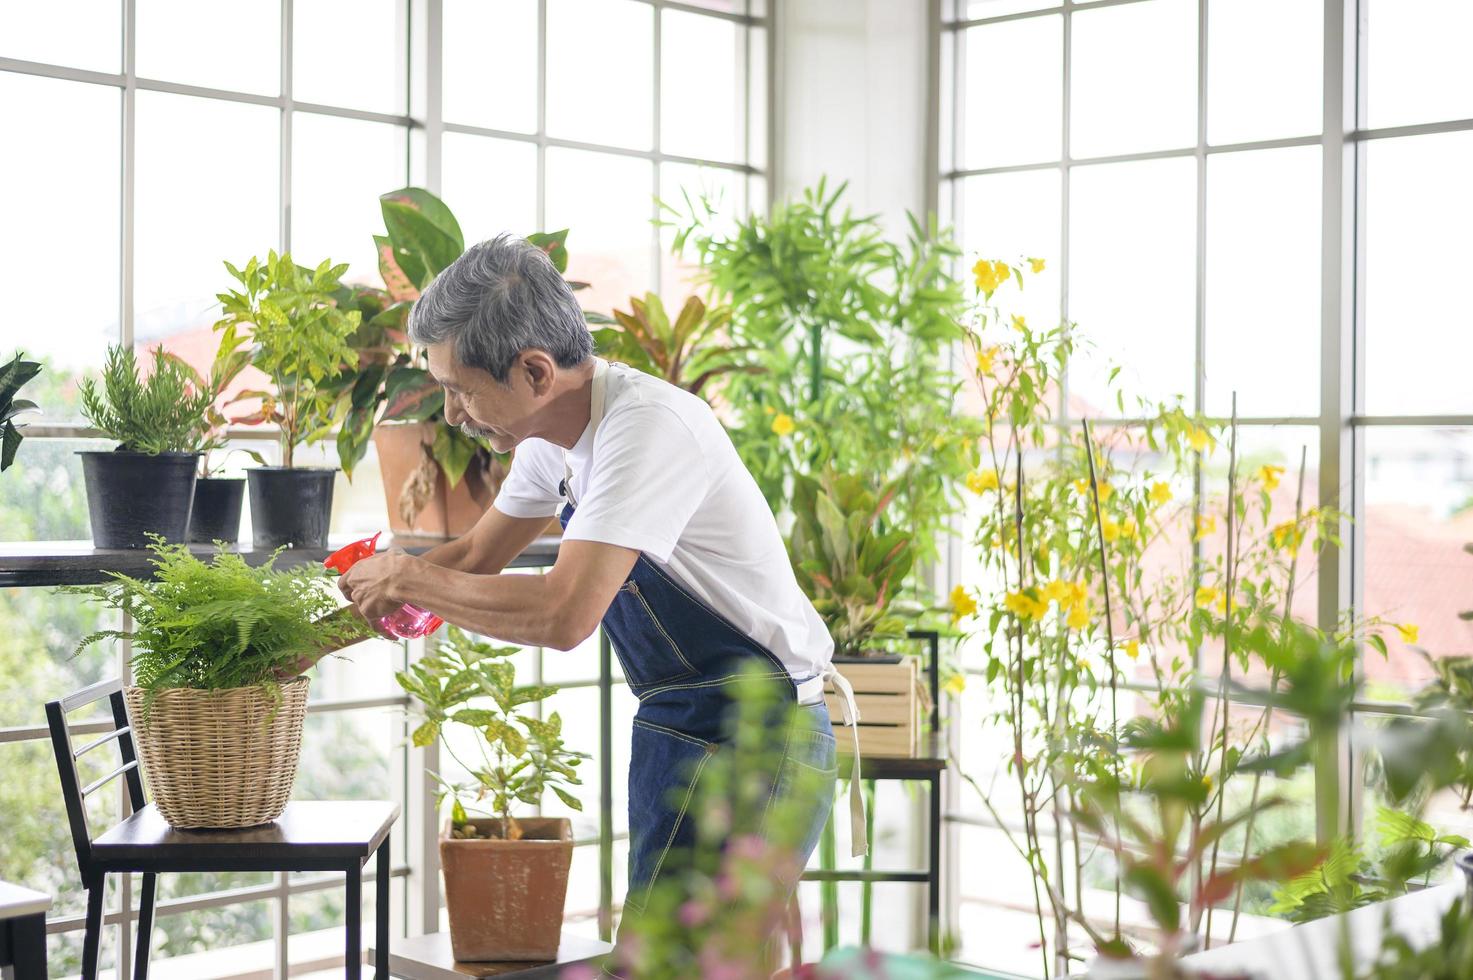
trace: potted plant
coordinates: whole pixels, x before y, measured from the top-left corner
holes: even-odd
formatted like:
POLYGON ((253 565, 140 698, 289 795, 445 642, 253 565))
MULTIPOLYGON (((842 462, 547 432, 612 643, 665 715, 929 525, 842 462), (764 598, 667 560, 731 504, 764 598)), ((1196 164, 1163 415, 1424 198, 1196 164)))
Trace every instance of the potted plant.
POLYGON ((0 471, 7 469, 13 461, 23 436, 14 420, 21 415, 39 410, 34 402, 16 397, 20 389, 41 371, 40 363, 22 360, 22 353, 17 353, 13 360, 0 369, 0 471))
MULTIPOLYGON (((379 197, 386 233, 375 237, 384 289, 357 285, 343 291, 340 303, 360 310, 362 324, 351 340, 356 356, 328 385, 343 399, 337 447, 340 462, 349 477, 372 441, 377 451, 392 531, 398 534, 453 538, 468 531, 490 505, 509 467, 509 455, 495 453, 485 441, 471 437, 443 420, 443 391, 428 374, 426 351, 408 342, 408 311, 423 289, 466 250, 463 235, 451 210, 436 196, 421 188, 405 187, 379 197)), ((566 230, 528 235, 527 240, 543 248, 561 273, 567 269, 566 230)), ((611 322, 599 314, 585 313, 591 323, 611 322)), ((574 291, 588 284, 570 280, 574 291)), ((548 530, 561 532, 555 520, 548 530)))
POLYGON ((259 408, 240 422, 277 424, 281 466, 258 466, 248 471, 254 547, 262 550, 286 546, 321 548, 326 547, 336 468, 294 466, 296 447, 325 437, 332 424, 336 394, 324 383, 344 364, 355 364, 356 357, 347 340, 360 325, 360 312, 339 307, 336 297, 346 265, 332 266, 327 259, 312 269, 297 265, 287 253, 279 256, 272 250, 264 263, 252 257, 241 270, 227 262, 226 268, 241 287, 218 295, 225 315, 215 326, 220 331, 246 326, 252 346, 251 363, 272 379, 273 391, 242 391, 236 400, 260 399, 259 408))
POLYGON ((278 571, 274 555, 258 568, 222 548, 207 562, 192 555, 185 544, 169 545, 156 536, 151 548, 156 575, 150 581, 112 572, 108 583, 65 589, 131 616, 132 629, 98 631, 81 640, 78 651, 105 637, 132 640, 134 685, 124 689, 129 715, 154 804, 168 823, 179 828, 252 826, 276 819, 287 802, 295 775, 309 682, 296 666, 323 648, 334 649, 372 634, 362 619, 330 615, 339 607, 324 570, 314 562, 278 571))
POLYGON ((708 383, 731 373, 758 374, 768 370, 757 358, 758 349, 751 345, 730 343, 731 313, 727 308, 710 308, 697 296, 688 297, 672 323, 658 295, 647 293, 644 298, 630 297, 630 312, 614 311, 614 324, 594 331, 595 345, 606 357, 629 365, 700 396, 708 383))
POLYGON ((195 469, 201 448, 205 415, 210 405, 210 394, 195 387, 189 373, 159 347, 154 349, 152 371, 146 379, 142 377, 132 347, 110 346, 105 360, 100 391, 94 378, 83 379, 80 390, 83 419, 119 445, 111 452, 81 451, 94 544, 100 548, 135 548, 147 546, 150 534, 158 533, 168 542, 185 541, 194 491, 195 469))
MULTIPOLYGON (((252 351, 245 346, 232 324, 223 330, 208 380, 181 358, 173 354, 167 355, 189 373, 197 389, 209 393, 211 400, 205 414, 198 474, 196 480, 188 534, 189 543, 237 542, 246 481, 243 477, 230 478, 218 476, 219 467, 212 464, 212 454, 226 445, 226 428, 231 420, 224 415, 221 403, 229 388, 252 360, 252 351)), ((254 450, 243 450, 261 466, 266 461, 254 450)))
POLYGON ((452 628, 438 650, 395 676, 425 720, 413 731, 412 742, 421 747, 442 738, 446 726, 463 726, 474 735, 479 757, 466 762, 455 755, 451 739, 442 744, 467 774, 468 783, 440 779, 441 797, 452 799, 451 813, 439 841, 453 953, 457 961, 537 961, 557 958, 572 849, 572 824, 567 818, 513 817, 515 804, 537 805, 549 788, 573 810, 581 811, 581 802, 564 787, 581 785, 575 768, 587 755, 564 747, 558 713, 541 720, 527 711, 556 692, 556 687, 517 686, 511 657, 518 648, 490 646, 452 628))

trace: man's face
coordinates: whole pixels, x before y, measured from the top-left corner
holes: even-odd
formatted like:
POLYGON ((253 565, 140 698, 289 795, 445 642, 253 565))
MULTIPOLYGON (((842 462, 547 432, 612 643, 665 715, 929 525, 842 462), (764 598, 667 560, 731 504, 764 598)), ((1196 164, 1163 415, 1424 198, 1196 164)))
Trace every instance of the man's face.
POLYGON ((468 435, 487 439, 497 452, 505 453, 529 436, 531 417, 539 405, 525 372, 520 370, 520 362, 512 367, 507 386, 500 384, 486 371, 464 365, 456 359, 451 342, 428 345, 429 370, 434 379, 442 385, 445 395, 444 418, 468 435))

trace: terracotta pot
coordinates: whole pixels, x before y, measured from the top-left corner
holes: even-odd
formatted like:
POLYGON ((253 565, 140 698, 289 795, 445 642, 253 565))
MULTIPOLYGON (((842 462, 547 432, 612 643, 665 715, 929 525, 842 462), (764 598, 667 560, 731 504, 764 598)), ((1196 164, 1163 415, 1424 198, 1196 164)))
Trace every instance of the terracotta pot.
MULTIPOLYGON (((517 821, 525 837, 516 841, 494 839, 460 840, 451 838, 449 822, 439 840, 453 955, 457 961, 555 961, 559 947, 573 843, 571 823, 567 818, 526 818, 517 821)), ((500 829, 499 818, 469 820, 474 827, 500 829)))
POLYGON ((401 513, 400 502, 403 491, 433 443, 439 423, 422 422, 418 423, 389 423, 375 427, 373 437, 379 460, 391 530, 394 535, 445 538, 457 537, 469 531, 483 514, 500 486, 500 474, 489 474, 484 483, 483 500, 478 502, 472 491, 471 480, 463 479, 452 489, 442 471, 435 467, 433 488, 425 505, 412 524, 405 521, 401 513))

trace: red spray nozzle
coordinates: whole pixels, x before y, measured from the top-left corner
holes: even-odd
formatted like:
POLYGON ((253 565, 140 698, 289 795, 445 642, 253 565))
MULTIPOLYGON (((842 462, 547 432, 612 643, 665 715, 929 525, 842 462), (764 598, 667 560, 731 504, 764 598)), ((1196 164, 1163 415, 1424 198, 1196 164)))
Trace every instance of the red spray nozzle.
POLYGON ((360 560, 373 556, 376 552, 376 545, 382 531, 370 537, 349 544, 330 555, 323 563, 326 568, 333 569, 341 574, 347 572, 349 568, 360 560))

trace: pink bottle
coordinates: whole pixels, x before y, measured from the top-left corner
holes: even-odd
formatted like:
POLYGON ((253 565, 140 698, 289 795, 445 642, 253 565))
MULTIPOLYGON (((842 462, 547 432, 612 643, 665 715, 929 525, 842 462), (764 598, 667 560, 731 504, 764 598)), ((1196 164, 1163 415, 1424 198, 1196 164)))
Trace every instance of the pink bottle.
MULTIPOLYGON (((443 624, 443 619, 428 611, 406 603, 397 611, 378 620, 376 626, 393 636, 404 639, 420 638, 433 632, 443 624)), ((375 555, 377 541, 382 531, 371 537, 354 542, 336 551, 323 562, 325 567, 344 573, 360 560, 375 555)))

